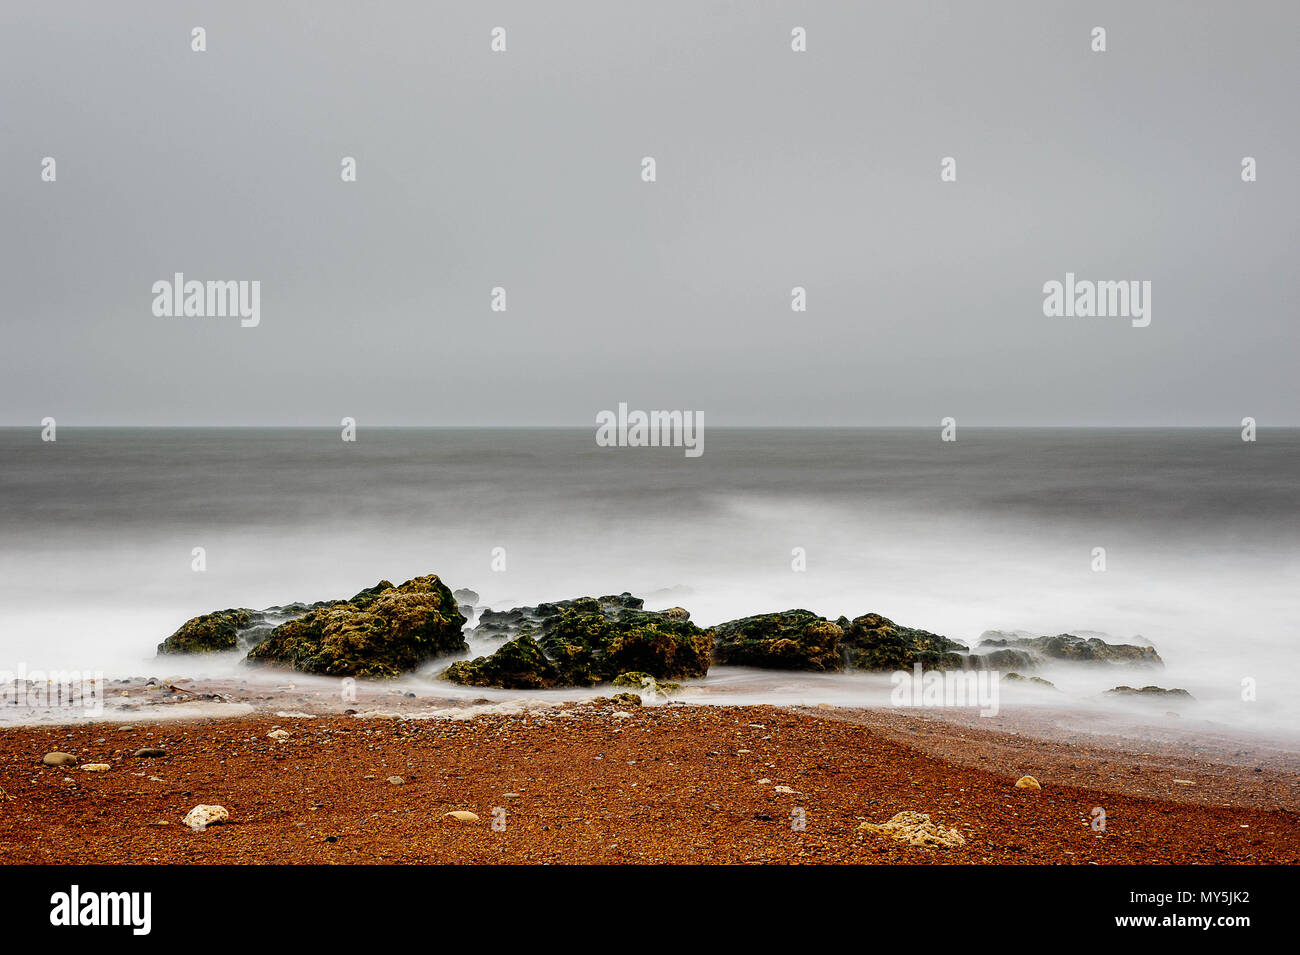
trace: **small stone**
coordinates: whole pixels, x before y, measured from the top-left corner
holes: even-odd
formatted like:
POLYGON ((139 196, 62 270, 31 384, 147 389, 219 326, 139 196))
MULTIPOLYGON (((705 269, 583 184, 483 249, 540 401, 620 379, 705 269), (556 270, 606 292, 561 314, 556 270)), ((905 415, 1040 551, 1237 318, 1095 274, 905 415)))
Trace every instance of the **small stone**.
POLYGON ((219 805, 209 805, 201 804, 196 806, 184 817, 183 822, 192 829, 198 831, 204 829, 208 826, 225 823, 229 820, 229 813, 225 808, 219 805))
POLYGON ((43 764, 49 766, 65 766, 76 765, 76 757, 67 753, 58 751, 45 754, 42 760, 43 764))
POLYGON ((458 810, 445 813, 443 818, 450 818, 455 821, 465 823, 476 823, 480 821, 480 817, 476 814, 472 812, 463 810, 458 810))
POLYGON ((158 747, 147 747, 137 750, 133 755, 138 758, 160 758, 166 756, 166 751, 158 747))
POLYGON ((1172 781, 1173 783, 1182 785, 1193 786, 1197 784, 1192 780, 1174 778, 1172 781))
POLYGON ((779 794, 783 794, 798 795, 799 793, 793 788, 783 785, 775 785, 775 792, 779 794))
POLYGON ((267 733, 268 738, 283 742, 289 739, 291 735, 288 731, 281 729, 275 729, 267 733))
POLYGON ((1033 790, 1041 790, 1041 785, 1035 777, 1026 775, 1017 780, 1015 784, 1015 788, 1033 790))
POLYGON ((110 764, 102 763, 88 763, 83 765, 80 767, 83 771, 92 772, 108 772, 112 768, 110 764))
POLYGON ((513 799, 520 798, 520 794, 512 792, 508 792, 503 794, 503 798, 509 799, 513 799))
POLYGON ((387 783, 394 785, 401 785, 405 784, 404 778, 400 776, 395 775, 387 777, 387 783))

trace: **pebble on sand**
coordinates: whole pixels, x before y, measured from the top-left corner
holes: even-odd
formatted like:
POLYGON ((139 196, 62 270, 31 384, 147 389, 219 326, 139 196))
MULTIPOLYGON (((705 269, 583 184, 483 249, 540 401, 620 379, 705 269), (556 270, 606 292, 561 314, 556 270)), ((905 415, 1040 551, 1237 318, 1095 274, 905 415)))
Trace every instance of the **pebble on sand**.
POLYGON ((136 751, 134 755, 138 758, 160 758, 166 756, 166 751, 158 747, 146 747, 136 751))
POLYGON ((395 775, 387 777, 387 783, 394 785, 401 785, 405 784, 404 778, 400 776, 395 775))
POLYGON ((92 772, 108 772, 112 768, 110 764, 102 763, 88 763, 83 765, 80 767, 83 771, 92 772))
POLYGON ((77 761, 74 755, 63 752, 56 751, 45 754, 42 760, 43 764, 49 766, 66 766, 75 765, 77 761))
POLYGON ((463 810, 458 810, 445 813, 443 818, 449 818, 455 821, 465 823, 476 823, 480 821, 480 817, 476 814, 472 812, 463 810))
POLYGON ((268 732, 267 737, 278 741, 284 741, 289 739, 291 735, 288 731, 281 729, 275 729, 268 732))
POLYGON ((198 804, 184 817, 183 822, 193 830, 202 830, 208 826, 225 823, 229 820, 229 813, 225 808, 219 805, 198 804))
POLYGON ((1041 790, 1041 785, 1035 777, 1026 775, 1017 780, 1015 784, 1015 788, 1033 790, 1041 790))

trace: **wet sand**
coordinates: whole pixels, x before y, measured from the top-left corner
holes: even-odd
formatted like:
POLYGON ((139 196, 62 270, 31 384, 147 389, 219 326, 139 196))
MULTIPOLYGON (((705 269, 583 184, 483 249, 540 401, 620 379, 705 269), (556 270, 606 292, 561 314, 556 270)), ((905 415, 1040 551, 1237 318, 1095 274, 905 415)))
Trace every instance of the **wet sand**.
POLYGON ((0 862, 6 863, 1017 863, 1297 863, 1300 859, 1295 768, 1270 756, 1258 773, 1247 763, 1266 754, 1237 756, 1217 743, 1196 756, 1172 742, 1145 741, 1140 752, 1128 752, 1113 740, 1064 740, 1042 727, 1037 736, 900 711, 670 705, 645 707, 570 702, 532 709, 495 703, 471 709, 426 706, 404 697, 406 715, 325 714, 288 716, 266 712, 152 722, 0 728, 0 862), (863 821, 881 823, 904 809, 923 812, 966 838, 961 848, 918 848, 858 830, 863 821), (180 820, 198 803, 224 805, 230 822, 194 832, 180 820), (42 755, 57 750, 112 767, 101 773, 40 765, 42 755), (1037 777, 1041 792, 1013 787, 1022 773, 1037 777), (443 814, 461 810, 476 813, 479 822, 455 822, 443 814), (163 758, 136 757, 140 747, 161 747, 163 758), (1105 809, 1106 829, 1093 829, 1094 807, 1105 809), (267 737, 274 728, 289 732, 284 741, 267 737))

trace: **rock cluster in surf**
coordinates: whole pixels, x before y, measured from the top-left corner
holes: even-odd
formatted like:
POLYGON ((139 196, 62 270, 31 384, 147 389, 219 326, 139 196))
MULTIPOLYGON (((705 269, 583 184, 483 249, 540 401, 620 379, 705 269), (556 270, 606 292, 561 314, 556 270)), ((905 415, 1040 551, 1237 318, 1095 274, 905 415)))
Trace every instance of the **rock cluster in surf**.
POLYGON ((258 611, 235 607, 192 618, 158 646, 159 654, 227 652, 247 648, 247 660, 321 675, 384 678, 412 671, 436 659, 469 653, 464 631, 467 620, 477 613, 476 626, 467 634, 478 643, 497 644, 489 653, 450 664, 440 676, 461 685, 521 690, 592 686, 607 683, 674 692, 674 681, 704 677, 712 664, 817 672, 907 670, 919 665, 927 669, 1031 670, 1048 662, 1161 666, 1160 657, 1152 647, 1109 643, 1093 636, 1037 636, 987 631, 976 648, 932 632, 904 626, 876 613, 832 620, 801 608, 748 616, 703 629, 694 624, 685 608, 645 611, 643 600, 628 593, 599 597, 582 597, 501 611, 478 606, 479 594, 466 590, 450 591, 435 574, 396 585, 384 580, 346 600, 280 606, 258 611))

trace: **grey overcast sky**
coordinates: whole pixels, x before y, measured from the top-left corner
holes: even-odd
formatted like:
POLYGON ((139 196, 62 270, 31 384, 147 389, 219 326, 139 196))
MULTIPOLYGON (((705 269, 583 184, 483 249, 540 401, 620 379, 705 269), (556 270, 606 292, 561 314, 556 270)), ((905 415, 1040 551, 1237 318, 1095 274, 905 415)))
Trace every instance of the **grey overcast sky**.
POLYGON ((1247 414, 1267 425, 1299 424, 1297 301, 1300 4, 1293 2, 700 2, 119 2, 0 4, 0 279, 0 424, 136 424, 365 424, 590 425, 601 408, 700 409, 710 425, 934 425, 947 414, 968 425, 1235 425, 1247 414), (242 329, 237 319, 155 317, 151 285, 179 271, 194 280, 260 280, 261 326, 242 329), (1091 280, 1150 280, 1153 321, 1044 317, 1042 285, 1069 272, 1091 280), (807 287, 808 312, 791 312, 791 287, 807 287), (341 157, 357 157, 358 181, 341 182, 341 157), (957 182, 939 182, 942 157, 957 159, 957 182), (657 182, 641 182, 641 157, 657 159, 657 182), (1257 158, 1258 182, 1241 181, 1243 156, 1257 158), (1107 28, 1107 52, 1091 52, 1092 27, 1107 28), (807 53, 790 50, 793 27, 807 28, 807 53), (492 287, 507 289, 507 312, 489 309, 492 287), (506 28, 507 53, 492 53, 490 30, 506 28), (194 26, 207 29, 207 52, 190 51, 194 26), (41 181, 44 156, 57 159, 57 181, 41 181))

